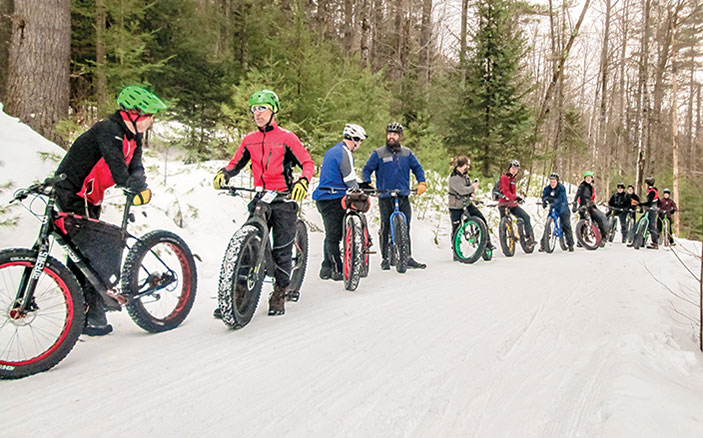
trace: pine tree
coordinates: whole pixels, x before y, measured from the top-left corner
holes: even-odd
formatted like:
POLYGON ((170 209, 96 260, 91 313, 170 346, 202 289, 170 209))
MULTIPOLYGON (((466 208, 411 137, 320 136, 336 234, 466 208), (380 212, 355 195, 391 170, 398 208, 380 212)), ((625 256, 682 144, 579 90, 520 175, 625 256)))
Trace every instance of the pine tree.
POLYGON ((468 69, 465 88, 457 95, 456 110, 450 114, 448 144, 454 153, 469 153, 473 160, 485 175, 502 168, 509 159, 525 157, 527 148, 534 131, 533 115, 521 97, 529 91, 528 80, 520 70, 521 61, 525 51, 525 45, 516 16, 516 3, 512 0, 481 0, 476 4, 477 30, 473 38, 473 50, 468 62, 468 69))

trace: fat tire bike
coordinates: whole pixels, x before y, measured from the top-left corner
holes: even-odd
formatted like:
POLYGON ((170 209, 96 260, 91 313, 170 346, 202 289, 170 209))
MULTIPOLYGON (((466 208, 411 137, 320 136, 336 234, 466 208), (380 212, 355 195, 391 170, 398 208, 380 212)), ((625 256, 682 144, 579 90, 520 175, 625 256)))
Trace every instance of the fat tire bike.
POLYGON ((521 218, 512 219, 512 215, 510 211, 511 204, 497 206, 504 211, 499 223, 499 238, 502 251, 506 257, 512 257, 515 253, 518 241, 524 253, 529 254, 534 251, 534 245, 527 242, 527 237, 524 222, 521 218))
POLYGON ((196 265, 192 253, 184 241, 173 233, 162 230, 152 231, 139 238, 127 232, 127 224, 135 219, 130 210, 135 193, 125 191, 126 199, 121 227, 104 222, 57 210, 54 184, 67 178, 62 174, 16 192, 11 202, 20 202, 30 197, 43 200, 45 204, 41 225, 37 239, 32 248, 14 248, 0 250, 0 379, 20 378, 48 370, 64 359, 73 348, 84 327, 86 306, 83 292, 74 274, 62 263, 50 255, 53 242, 57 242, 68 254, 69 258, 95 289, 107 310, 121 310, 124 306, 132 320, 144 330, 155 333, 170 330, 181 324, 190 312, 195 299, 197 283, 196 265), (125 249, 129 249, 123 263, 122 257, 125 249), (108 251, 111 257, 99 257, 108 251))
POLYGON ((394 210, 389 217, 390 233, 390 239, 388 251, 390 265, 395 266, 397 273, 405 273, 408 267, 407 263, 410 256, 410 246, 408 225, 406 216, 399 208, 399 204, 398 197, 401 191, 394 188, 394 190, 378 190, 375 194, 388 193, 393 200, 394 210))
MULTIPOLYGON (((650 211, 658 212, 659 210, 657 206, 652 206, 644 211, 644 213, 637 222, 634 234, 633 247, 637 250, 645 246, 650 236, 649 223, 650 225, 649 214, 650 211)), ((656 212, 655 215, 656 218, 656 212)))
MULTIPOLYGON (((629 210, 621 208, 613 207, 608 207, 611 213, 608 217, 607 227, 608 233, 608 241, 613 243, 615 235, 617 232, 617 224, 619 217, 616 213, 628 212, 629 210)), ((625 228, 629 235, 629 231, 631 224, 631 219, 629 214, 627 214, 627 220, 626 218, 625 228)), ((623 241, 627 241, 627 235, 623 237, 623 241)), ((621 224, 621 230, 623 225, 621 224)))
POLYGON ((558 241, 562 250, 565 251, 568 249, 563 232, 561 224, 561 219, 556 210, 553 204, 550 203, 549 214, 546 220, 543 235, 541 241, 541 246, 546 253, 552 253, 556 247, 556 242, 558 241))
POLYGON ((464 208, 459 225, 452 236, 452 248, 455 258, 462 263, 471 264, 475 263, 481 257, 487 261, 491 261, 493 250, 488 248, 489 237, 489 233, 487 225, 480 217, 473 216, 469 213, 467 204, 464 208))
MULTIPOLYGON (((253 210, 246 222, 232 236, 225 252, 220 272, 218 286, 218 306, 222 316, 222 320, 230 329, 241 329, 250 322, 258 306, 264 281, 267 276, 273 277, 276 267, 272 254, 272 242, 268 220, 271 214, 271 204, 279 202, 295 202, 288 198, 288 192, 266 191, 262 188, 228 187, 226 192, 231 196, 240 196, 240 192, 254 192, 253 210)), ((308 236, 307 227, 302 219, 298 218, 295 225, 296 229, 293 245, 292 267, 290 277, 290 283, 286 297, 286 301, 298 301, 307 266, 308 256, 308 236)))
POLYGON ((590 211, 586 206, 582 206, 577 210, 583 215, 583 219, 577 221, 574 232, 579 243, 588 250, 595 250, 600 247, 602 239, 602 235, 596 222, 592 218, 590 211))

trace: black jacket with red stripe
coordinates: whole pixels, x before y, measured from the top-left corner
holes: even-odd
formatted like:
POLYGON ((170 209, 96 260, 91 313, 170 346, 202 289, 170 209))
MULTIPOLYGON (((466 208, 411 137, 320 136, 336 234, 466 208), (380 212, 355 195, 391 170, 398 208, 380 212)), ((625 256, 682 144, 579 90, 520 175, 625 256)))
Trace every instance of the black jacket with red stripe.
POLYGON ((91 204, 100 206, 106 189, 115 185, 125 186, 135 191, 140 191, 146 188, 146 179, 142 159, 142 134, 133 134, 126 126, 121 112, 117 111, 106 119, 97 123, 75 141, 58 167, 56 174, 66 173, 67 179, 57 184, 58 189, 87 200, 91 204))

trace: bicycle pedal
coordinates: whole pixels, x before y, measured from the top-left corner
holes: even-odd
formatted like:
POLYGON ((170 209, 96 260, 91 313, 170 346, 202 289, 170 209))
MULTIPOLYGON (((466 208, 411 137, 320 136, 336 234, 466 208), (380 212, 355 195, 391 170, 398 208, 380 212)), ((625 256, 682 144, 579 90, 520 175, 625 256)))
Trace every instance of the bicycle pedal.
POLYGON ((377 252, 375 251, 368 251, 368 250, 363 253, 368 254, 370 255, 373 254, 377 254, 377 252))

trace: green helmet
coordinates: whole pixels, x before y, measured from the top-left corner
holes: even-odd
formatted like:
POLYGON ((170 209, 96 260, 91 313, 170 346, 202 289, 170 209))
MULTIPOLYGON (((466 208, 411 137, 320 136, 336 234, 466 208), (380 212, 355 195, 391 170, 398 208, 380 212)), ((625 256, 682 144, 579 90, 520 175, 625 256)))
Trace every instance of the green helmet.
POLYGON ((150 114, 154 114, 161 110, 166 109, 167 107, 164 102, 151 92, 141 87, 131 85, 133 86, 128 86, 122 90, 117 99, 117 103, 121 109, 126 110, 135 109, 143 113, 150 114))
POLYGON ((591 176, 589 177, 594 177, 594 175, 593 171, 588 170, 590 171, 585 171, 583 175, 584 178, 588 177, 591 176))
POLYGON ((276 93, 270 90, 265 89, 256 92, 252 94, 249 100, 249 106, 264 105, 270 107, 273 113, 277 113, 280 108, 280 101, 276 93))

